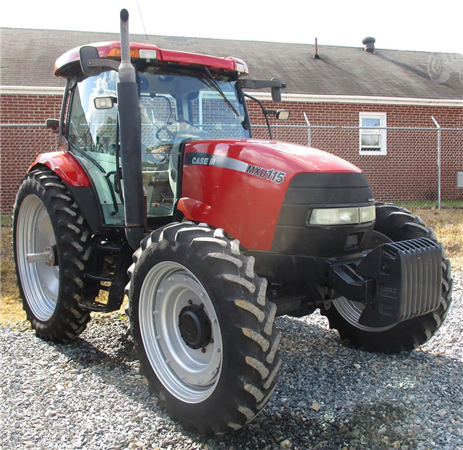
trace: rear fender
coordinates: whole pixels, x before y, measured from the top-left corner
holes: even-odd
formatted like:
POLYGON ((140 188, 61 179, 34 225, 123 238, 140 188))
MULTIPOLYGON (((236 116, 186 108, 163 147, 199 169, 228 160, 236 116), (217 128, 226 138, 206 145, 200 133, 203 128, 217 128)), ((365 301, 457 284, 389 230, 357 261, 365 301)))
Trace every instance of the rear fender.
POLYGON ((52 152, 50 153, 40 154, 29 168, 29 172, 33 171, 36 167, 41 165, 49 168, 54 172, 68 185, 78 187, 90 187, 91 183, 86 173, 74 156, 70 153, 66 152, 52 152))
POLYGON ((77 160, 71 153, 65 152, 49 152, 51 153, 40 154, 29 168, 28 172, 31 172, 41 167, 46 166, 62 179, 67 186, 72 196, 78 205, 91 229, 93 234, 100 234, 104 233, 103 216, 92 184, 87 174, 77 160))

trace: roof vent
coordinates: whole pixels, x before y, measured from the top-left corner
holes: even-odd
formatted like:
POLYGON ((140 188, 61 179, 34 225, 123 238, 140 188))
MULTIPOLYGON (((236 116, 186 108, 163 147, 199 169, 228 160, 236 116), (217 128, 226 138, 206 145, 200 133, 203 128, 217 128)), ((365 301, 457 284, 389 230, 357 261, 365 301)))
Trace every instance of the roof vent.
POLYGON ((366 37, 362 40, 362 44, 365 45, 365 51, 373 53, 375 51, 375 47, 374 45, 376 41, 377 40, 373 37, 366 37))
POLYGON ((316 59, 320 59, 320 57, 318 53, 318 38, 315 38, 315 43, 314 54, 313 58, 316 59))

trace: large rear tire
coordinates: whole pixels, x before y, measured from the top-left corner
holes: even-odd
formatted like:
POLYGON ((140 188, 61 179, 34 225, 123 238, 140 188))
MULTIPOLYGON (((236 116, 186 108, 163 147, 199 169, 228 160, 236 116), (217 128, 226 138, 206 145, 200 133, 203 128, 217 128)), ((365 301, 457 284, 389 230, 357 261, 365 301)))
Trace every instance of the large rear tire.
MULTIPOLYGON (((331 328, 337 329, 342 340, 348 340, 356 347, 360 347, 370 351, 378 351, 389 353, 412 350, 423 344, 433 336, 441 325, 446 315, 451 302, 452 282, 450 268, 450 262, 444 258, 442 262, 442 288, 439 308, 432 312, 388 327, 380 328, 368 327, 358 323, 361 314, 365 306, 361 303, 342 297, 333 301, 330 309, 321 311, 328 319, 331 328)), ((408 210, 389 204, 377 204, 376 211, 375 237, 378 242, 400 241, 425 237, 437 241, 436 237, 432 229, 426 226, 420 218, 411 214, 408 210)))
POLYGON ((92 249, 90 230, 66 186, 60 178, 49 169, 45 168, 28 174, 23 180, 17 195, 13 219, 13 247, 18 285, 27 317, 38 336, 46 340, 64 342, 74 339, 85 329, 90 317, 89 312, 82 310, 78 304, 83 285, 86 265, 92 249))
POLYGON ((134 263, 129 270, 130 322, 142 369, 152 390, 157 394, 159 405, 167 410, 171 417, 186 428, 195 430, 202 434, 223 434, 230 429, 238 429, 257 415, 268 401, 276 386, 275 377, 280 365, 278 349, 281 334, 273 327, 276 307, 266 299, 267 282, 254 273, 254 259, 246 257, 240 252, 239 243, 226 238, 222 230, 213 230, 206 226, 187 222, 170 225, 154 232, 142 241, 141 248, 134 253, 134 263))

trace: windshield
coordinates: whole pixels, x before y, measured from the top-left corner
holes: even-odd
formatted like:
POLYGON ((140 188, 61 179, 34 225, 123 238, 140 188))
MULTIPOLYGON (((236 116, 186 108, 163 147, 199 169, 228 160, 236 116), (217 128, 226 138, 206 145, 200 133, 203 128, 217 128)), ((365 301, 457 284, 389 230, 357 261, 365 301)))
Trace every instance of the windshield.
MULTIPOLYGON (((245 128, 246 119, 244 106, 238 100, 236 82, 225 77, 214 79, 209 72, 174 71, 162 72, 156 67, 148 67, 144 72, 138 72, 142 135, 142 175, 148 198, 148 218, 172 216, 176 199, 180 144, 186 140, 225 139, 249 138, 249 131, 245 128)), ((81 160, 91 176, 102 206, 105 224, 122 226, 124 222, 121 192, 117 169, 119 158, 117 118, 117 73, 112 70, 76 83, 71 100, 68 117, 67 135, 71 151, 81 160), (94 101, 104 97, 110 100, 104 109, 94 101)))
POLYGON ((206 74, 181 74, 177 73, 165 74, 143 72, 139 74, 140 93, 142 112, 142 123, 150 125, 155 132, 153 140, 154 145, 186 139, 207 139, 244 138, 249 137, 249 133, 243 126, 245 119, 243 105, 238 102, 235 81, 224 79, 215 80, 206 74))

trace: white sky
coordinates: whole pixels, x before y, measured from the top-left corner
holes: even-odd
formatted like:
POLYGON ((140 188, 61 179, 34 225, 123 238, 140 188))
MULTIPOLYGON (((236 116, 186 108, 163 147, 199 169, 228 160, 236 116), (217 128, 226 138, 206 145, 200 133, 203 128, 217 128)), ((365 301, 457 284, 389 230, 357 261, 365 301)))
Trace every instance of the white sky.
POLYGON ((119 11, 123 8, 129 9, 130 17, 130 33, 145 34, 139 10, 141 10, 146 33, 150 35, 161 35, 301 43, 313 44, 317 36, 319 46, 328 45, 362 47, 362 39, 367 36, 376 37, 376 48, 438 52, 463 53, 463 20, 461 0, 443 0, 426 2, 411 0, 368 1, 312 0, 247 0, 235 1, 197 0, 86 0, 49 2, 37 1, 11 0, 2 4, 0 19, 0 27, 119 32, 119 11))

